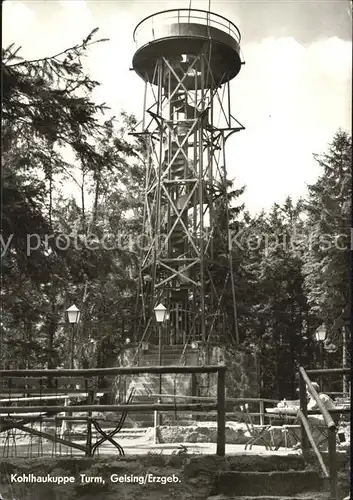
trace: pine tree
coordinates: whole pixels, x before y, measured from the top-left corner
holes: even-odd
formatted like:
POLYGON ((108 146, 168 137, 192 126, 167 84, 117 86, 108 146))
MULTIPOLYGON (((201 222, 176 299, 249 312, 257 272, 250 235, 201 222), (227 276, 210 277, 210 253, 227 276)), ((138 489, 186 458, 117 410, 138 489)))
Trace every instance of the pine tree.
MULTIPOLYGON (((316 327, 323 323, 327 325, 329 334, 326 342, 335 344, 337 348, 342 346, 342 327, 350 333, 350 289, 349 285, 350 251, 351 203, 351 178, 352 144, 351 136, 339 130, 335 135, 326 153, 314 156, 322 170, 317 182, 309 187, 309 194, 305 207, 308 218, 307 223, 307 239, 308 243, 304 257, 305 284, 312 314, 316 317, 316 327)), ((337 363, 341 362, 340 356, 337 356, 337 363)))
MULTIPOLYGON (((60 325, 65 309, 75 301, 82 310, 82 322, 78 332, 78 363, 82 346, 87 339, 87 320, 105 322, 109 311, 118 316, 122 297, 126 300, 126 291, 134 286, 132 274, 133 256, 129 249, 108 249, 100 242, 94 250, 86 243, 93 231, 101 241, 109 222, 112 236, 124 226, 125 214, 130 208, 138 211, 138 179, 141 174, 140 146, 125 137, 133 126, 134 119, 124 114, 119 120, 102 118, 108 107, 92 101, 92 92, 99 84, 84 73, 82 60, 91 45, 104 40, 94 41, 95 29, 83 42, 56 55, 33 61, 22 60, 13 45, 3 51, 3 99, 2 103, 3 123, 2 253, 2 307, 1 354, 2 367, 57 366, 67 357, 66 344, 67 331, 60 325), (74 198, 66 199, 60 192, 61 184, 75 181, 81 189, 81 205, 74 198), (86 202, 90 192, 94 193, 93 208, 86 202), (72 161, 65 160, 69 151, 72 161), (81 179, 77 180, 77 172, 81 172, 81 179)), ((110 325, 109 332, 114 331, 114 325, 110 325)))
POLYGON ((302 230, 301 211, 301 201, 295 206, 289 197, 282 207, 276 203, 269 214, 263 212, 254 217, 245 214, 241 230, 241 238, 238 238, 238 271, 237 276, 239 303, 239 326, 243 345, 251 349, 257 349, 261 357, 261 364, 263 395, 269 397, 295 397, 295 374, 300 364, 307 364, 310 346, 307 334, 307 324, 311 322, 303 286, 302 263, 302 250, 296 239, 302 230))

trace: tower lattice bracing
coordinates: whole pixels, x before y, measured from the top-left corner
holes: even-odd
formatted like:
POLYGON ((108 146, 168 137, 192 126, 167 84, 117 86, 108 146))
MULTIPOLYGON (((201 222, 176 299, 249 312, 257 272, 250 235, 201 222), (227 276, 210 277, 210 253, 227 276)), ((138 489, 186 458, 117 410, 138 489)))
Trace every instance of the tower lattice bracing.
POLYGON ((240 34, 236 26, 221 16, 209 12, 193 9, 177 9, 157 13, 143 20, 135 29, 134 37, 137 47, 133 60, 133 68, 145 82, 145 92, 142 131, 137 133, 144 138, 147 149, 147 161, 139 299, 140 327, 138 340, 154 342, 153 307, 161 301, 169 312, 169 321, 164 343, 169 345, 186 344, 196 341, 209 342, 213 339, 228 336, 236 340, 236 319, 233 304, 225 308, 224 292, 234 288, 228 242, 218 236, 220 225, 227 216, 228 198, 226 184, 225 143, 229 135, 244 128, 230 113, 230 82, 240 71, 240 34))

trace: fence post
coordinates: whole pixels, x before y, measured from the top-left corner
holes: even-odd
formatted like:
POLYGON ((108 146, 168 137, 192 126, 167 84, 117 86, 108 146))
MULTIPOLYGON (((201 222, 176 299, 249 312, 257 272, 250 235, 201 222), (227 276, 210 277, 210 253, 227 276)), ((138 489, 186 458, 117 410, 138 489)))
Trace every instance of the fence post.
POLYGON ((336 428, 331 426, 328 430, 328 449, 329 457, 328 455, 329 463, 330 485, 330 496, 332 500, 337 500, 337 466, 336 443, 336 428))
MULTIPOLYGON (((154 440, 155 444, 160 444, 164 441, 162 439, 161 428, 161 412, 157 410, 154 410, 154 440)), ((159 397, 157 400, 157 404, 161 404, 161 400, 159 397)))
POLYGON ((264 402, 262 399, 260 402, 260 425, 265 425, 264 412, 264 402))
MULTIPOLYGON (((87 413, 88 418, 87 421, 87 432, 86 447, 86 451, 85 455, 88 457, 92 456, 91 455, 92 445, 92 419, 91 421, 92 414, 92 410, 87 413)), ((94 401, 94 391, 90 389, 87 393, 88 397, 88 404, 93 405, 94 401)), ((88 385, 86 382, 86 387, 88 390, 88 385)))
MULTIPOLYGON (((65 434, 65 433, 68 429, 68 421, 65 419, 62 420, 62 421, 60 433, 60 438, 63 438, 65 434)), ((64 400, 64 405, 65 407, 69 405, 69 400, 70 399, 66 398, 64 400)), ((64 416, 69 416, 69 413, 65 412, 64 411, 64 416)))
MULTIPOLYGON (((299 379, 300 401, 300 408, 305 418, 307 418, 307 405, 306 386, 305 382, 300 371, 299 372, 299 379)), ((308 451, 309 447, 309 443, 308 439, 302 419, 300 423, 301 427, 301 446, 304 454, 308 451)))
POLYGON ((159 443, 158 432, 158 419, 159 419, 157 410, 155 410, 154 413, 154 443, 157 444, 159 443))
POLYGON ((217 452, 216 452, 218 456, 225 456, 225 427, 226 423, 225 400, 225 378, 226 366, 218 369, 217 386, 217 452))

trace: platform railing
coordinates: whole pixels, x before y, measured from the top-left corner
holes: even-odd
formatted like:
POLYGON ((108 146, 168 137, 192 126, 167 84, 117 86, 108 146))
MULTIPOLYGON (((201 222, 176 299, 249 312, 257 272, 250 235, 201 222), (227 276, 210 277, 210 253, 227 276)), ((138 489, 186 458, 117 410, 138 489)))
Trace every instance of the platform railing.
POLYGON ((183 8, 181 9, 171 9, 158 12, 147 17, 140 22, 136 27, 133 34, 133 38, 139 47, 141 46, 149 40, 151 41, 156 39, 155 34, 155 30, 163 25, 174 24, 199 24, 211 27, 217 28, 235 39, 238 44, 240 43, 241 35, 236 25, 223 16, 207 11, 199 9, 191 9, 183 8), (142 43, 140 43, 139 38, 142 32, 145 32, 142 43), (146 29, 149 32, 146 34, 146 29))

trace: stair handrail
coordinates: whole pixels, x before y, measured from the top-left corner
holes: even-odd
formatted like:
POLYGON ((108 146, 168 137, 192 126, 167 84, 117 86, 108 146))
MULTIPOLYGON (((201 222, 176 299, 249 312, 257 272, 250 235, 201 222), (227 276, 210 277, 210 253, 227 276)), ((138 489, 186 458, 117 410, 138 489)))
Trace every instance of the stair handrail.
POLYGON ((146 327, 135 352, 132 362, 135 364, 135 361, 138 357, 143 343, 146 342, 146 334, 148 331, 148 335, 147 340, 148 341, 151 334, 151 331, 149 331, 149 327, 152 319, 152 317, 150 317, 147 323, 146 327))
POLYGON ((183 359, 185 355, 187 347, 189 343, 190 338, 191 339, 195 329, 196 322, 193 322, 186 339, 186 341, 184 344, 182 352, 179 361, 180 366, 181 364, 183 359))
POLYGON ((330 476, 322 457, 322 456, 314 440, 309 424, 308 420, 300 409, 298 411, 298 415, 303 425, 310 443, 317 457, 319 463, 324 474, 325 478, 329 478, 330 476))
MULTIPOLYGON (((307 406, 307 399, 306 394, 307 390, 316 402, 320 413, 323 417, 325 423, 328 429, 328 452, 329 466, 330 492, 331 500, 337 500, 337 465, 336 442, 336 425, 329 412, 323 404, 309 377, 303 366, 299 367, 300 410, 298 410, 298 415, 301 421, 302 435, 301 443, 303 452, 304 455, 308 450, 308 439, 312 446, 322 469, 322 464, 325 466, 321 455, 314 441, 309 425, 307 417, 308 413, 307 406)), ((310 414, 317 414, 317 410, 313 411, 310 411, 310 414)))
POLYGON ((305 384, 309 392, 317 404, 321 414, 323 415, 326 424, 328 428, 336 428, 336 425, 329 412, 323 404, 317 392, 313 386, 311 381, 303 367, 300 367, 299 369, 301 377, 305 382, 305 384))

